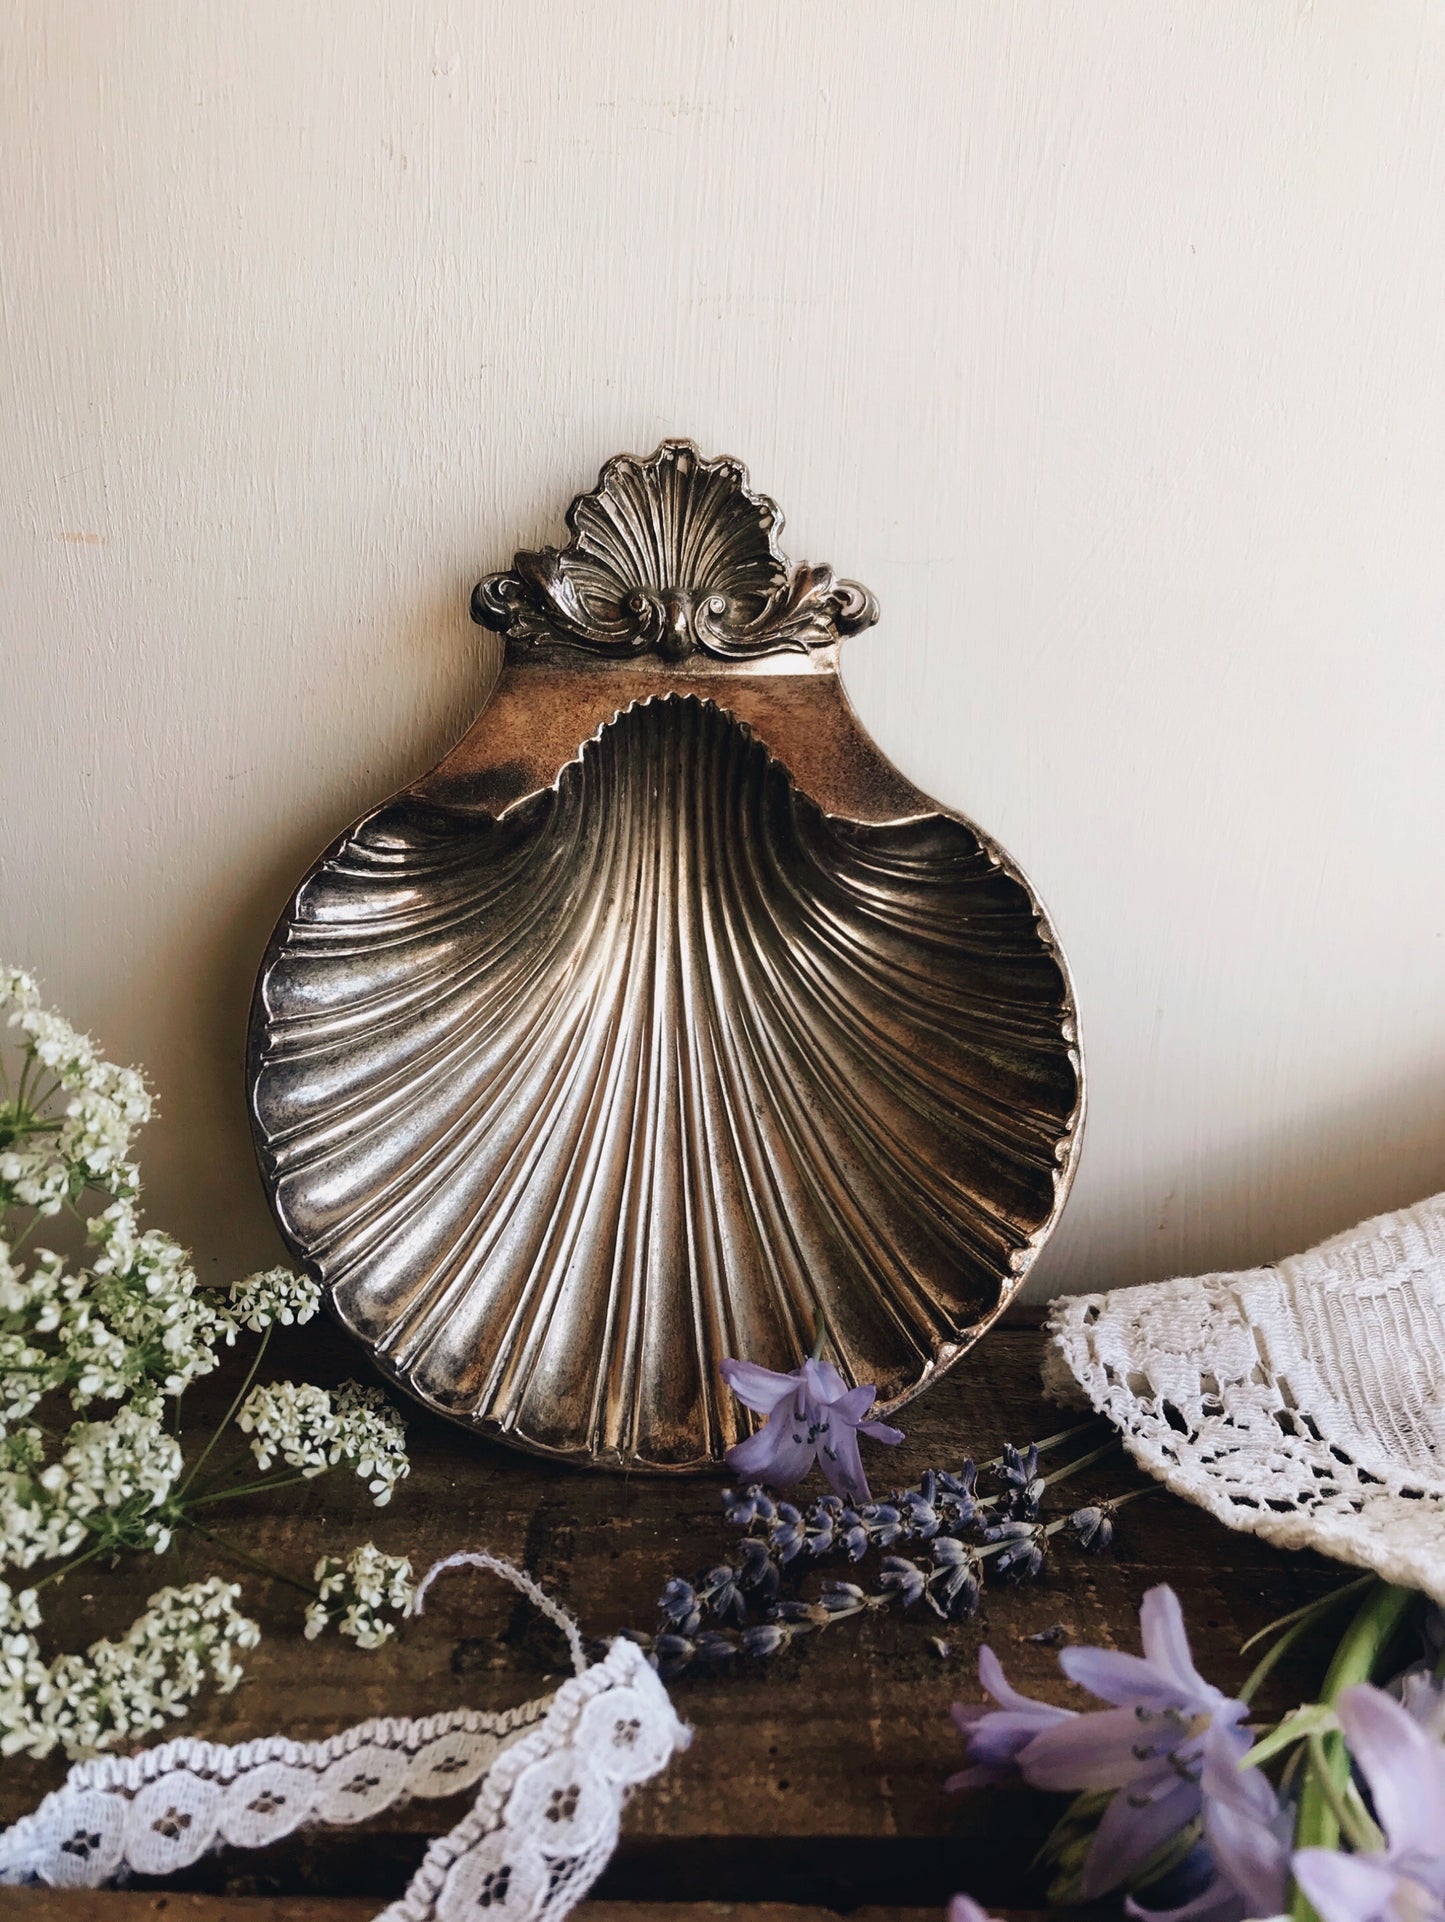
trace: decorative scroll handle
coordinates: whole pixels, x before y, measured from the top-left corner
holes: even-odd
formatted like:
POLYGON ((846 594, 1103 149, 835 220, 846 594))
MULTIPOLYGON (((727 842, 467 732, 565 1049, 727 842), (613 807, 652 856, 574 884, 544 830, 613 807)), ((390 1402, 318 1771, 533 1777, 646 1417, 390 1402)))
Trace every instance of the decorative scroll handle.
POLYGON ((790 565, 775 542, 783 518, 774 501, 750 491, 746 469, 732 457, 704 460, 691 440, 665 440, 648 460, 619 455, 603 466, 595 489, 574 499, 566 518, 572 537, 565 547, 518 552, 512 570, 488 575, 472 592, 472 617, 526 651, 550 644, 625 657, 653 650, 674 661, 699 651, 721 661, 826 647, 878 620, 873 594, 856 582, 837 579, 828 566, 790 565))

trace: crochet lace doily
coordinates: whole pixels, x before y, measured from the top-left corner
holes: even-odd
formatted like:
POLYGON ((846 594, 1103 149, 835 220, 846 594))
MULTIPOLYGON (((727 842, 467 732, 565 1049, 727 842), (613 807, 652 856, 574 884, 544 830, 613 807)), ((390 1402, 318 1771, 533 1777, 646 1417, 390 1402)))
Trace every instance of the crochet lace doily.
POLYGON ((1290 1548, 1310 1547, 1445 1601, 1445 1195, 1377 1218, 1274 1267, 1176 1280, 1054 1302, 1045 1383, 1060 1400, 1075 1382, 1093 1407, 1116 1423, 1133 1458, 1174 1491, 1200 1504, 1221 1521, 1290 1548))
POLYGON ((480 1554, 452 1557, 443 1566, 484 1565, 514 1582, 567 1631, 577 1673, 552 1696, 499 1714, 464 1709, 419 1720, 375 1719, 320 1743, 304 1744, 278 1736, 229 1747, 183 1737, 132 1757, 102 1757, 75 1765, 61 1788, 0 1837, 0 1883, 39 1881, 56 1887, 96 1887, 129 1874, 162 1875, 186 1867, 215 1846, 260 1848, 306 1825, 356 1823, 413 1797, 450 1796, 477 1784, 477 1800, 458 1826, 433 1842, 405 1894, 383 1911, 381 1922, 560 1922, 591 1886, 615 1848, 623 1803, 633 1787, 658 1773, 690 1738, 646 1658, 634 1644, 618 1639, 601 1661, 588 1665, 575 1624, 511 1564, 480 1554))

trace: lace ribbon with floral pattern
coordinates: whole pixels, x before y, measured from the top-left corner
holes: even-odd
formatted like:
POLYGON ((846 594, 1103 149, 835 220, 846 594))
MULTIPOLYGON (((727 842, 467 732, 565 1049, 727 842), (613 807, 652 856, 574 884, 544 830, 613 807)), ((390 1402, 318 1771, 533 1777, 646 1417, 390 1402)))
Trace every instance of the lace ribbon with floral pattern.
POLYGON ((463 1709, 420 1719, 376 1718, 316 1744, 275 1736, 230 1747, 184 1737, 131 1757, 100 1757, 74 1765, 62 1787, 0 1837, 0 1882, 92 1888, 133 1873, 156 1877, 185 1868, 214 1847, 261 1848, 305 1826, 354 1824, 412 1798, 450 1796, 477 1785, 475 1804, 455 1828, 433 1842, 405 1894, 383 1911, 381 1922, 560 1922, 593 1883, 615 1848, 623 1806, 630 1789, 660 1772, 690 1738, 641 1649, 619 1638, 601 1661, 588 1664, 575 1623, 511 1563, 481 1553, 453 1556, 431 1572, 422 1593, 442 1567, 488 1567, 529 1595, 567 1633, 577 1671, 554 1695, 499 1714, 463 1709))

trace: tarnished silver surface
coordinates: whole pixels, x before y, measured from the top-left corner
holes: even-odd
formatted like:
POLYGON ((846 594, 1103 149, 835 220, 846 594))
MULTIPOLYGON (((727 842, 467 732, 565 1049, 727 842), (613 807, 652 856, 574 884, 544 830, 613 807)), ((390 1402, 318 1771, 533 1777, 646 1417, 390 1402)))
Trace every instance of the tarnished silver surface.
POLYGON ((257 982, 248 1051, 252 1117, 262 1171, 283 1233, 384 1368, 433 1409, 526 1447, 599 1465, 684 1470, 711 1463, 742 1431, 715 1369, 724 1354, 795 1367, 822 1308, 840 1369, 895 1407, 963 1353, 1012 1298, 1062 1206, 1075 1159, 1084 1095, 1071 984, 1050 927, 1023 877, 994 843, 906 783, 857 724, 836 673, 838 639, 877 618, 871 595, 820 567, 789 567, 777 547, 778 509, 749 491, 744 469, 673 440, 646 461, 619 457, 569 510, 569 545, 526 554, 476 588, 473 616, 506 634, 506 663, 489 707, 437 769, 350 828, 307 874, 275 932, 257 982))

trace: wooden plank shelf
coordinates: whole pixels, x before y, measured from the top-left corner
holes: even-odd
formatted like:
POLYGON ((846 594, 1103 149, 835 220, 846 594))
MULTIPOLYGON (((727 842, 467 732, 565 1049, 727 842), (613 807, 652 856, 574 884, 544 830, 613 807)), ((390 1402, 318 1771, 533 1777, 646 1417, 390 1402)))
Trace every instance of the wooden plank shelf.
MULTIPOLYGON (((1059 1803, 1021 1791, 945 1795, 942 1783, 961 1756, 948 1705, 977 1697, 976 1649, 988 1639, 1019 1687, 1067 1701, 1047 1630, 1074 1641, 1137 1648, 1137 1606, 1146 1587, 1166 1580, 1181 1594, 1201 1671, 1228 1689, 1249 1671, 1239 1644, 1269 1621, 1339 1585, 1341 1570, 1315 1555, 1277 1552, 1159 1491, 1122 1512, 1115 1549, 1098 1557, 1061 1544, 1039 1582, 990 1589, 974 1621, 945 1628, 921 1606, 841 1623, 773 1659, 679 1677, 673 1699, 696 1733, 691 1750, 629 1805, 622 1842, 587 1911, 592 1922, 804 1922, 835 1912, 894 1916, 938 1908, 960 1887, 997 1910, 1034 1911, 1044 1900, 1031 1861, 1059 1803)), ((724 1557, 737 1536, 721 1521, 718 1478, 670 1479, 580 1473, 483 1443, 418 1412, 409 1426, 413 1471, 386 1510, 374 1510, 358 1481, 338 1475, 256 1502, 228 1504, 227 1534, 250 1552, 305 1577, 318 1555, 371 1538, 420 1569, 457 1548, 486 1547, 526 1565, 596 1638, 656 1625, 655 1600, 668 1574, 692 1575, 724 1557)), ((542 1692, 566 1673, 561 1635, 488 1575, 450 1575, 398 1641, 370 1654, 332 1635, 306 1643, 296 1591, 237 1569, 264 1634, 232 1696, 205 1696, 180 1730, 232 1742, 282 1730, 312 1740, 372 1715, 509 1705, 542 1692)), ((165 1889, 110 1893, 0 1892, 0 1916, 89 1919, 253 1917, 332 1922, 373 1913, 402 1888, 430 1836, 456 1820, 464 1803, 416 1803, 358 1828, 295 1837, 264 1853, 212 1855, 165 1889)), ((866 1455, 879 1489, 1065 1425, 1039 1389, 1040 1332, 1016 1323, 996 1330, 954 1373, 903 1413, 907 1443, 866 1455)), ((49 1629, 69 1648, 120 1630, 156 1586, 224 1566, 216 1549, 198 1541, 160 1563, 131 1558, 111 1572, 79 1571, 52 1602, 49 1629)), ((332 1382, 365 1371, 364 1358, 329 1327, 314 1326, 277 1339, 272 1373, 332 1382)), ((11 1759, 0 1768, 0 1821, 15 1820, 61 1779, 64 1764, 11 1759)), ((1283 1705, 1314 1692, 1329 1630, 1294 1649, 1273 1678, 1268 1701, 1283 1705)), ((1067 1484, 1068 1503, 1141 1484, 1122 1455, 1067 1484)), ((804 1572, 805 1590, 844 1567, 804 1572)), ((223 1407, 224 1378, 205 1389, 223 1407)))

